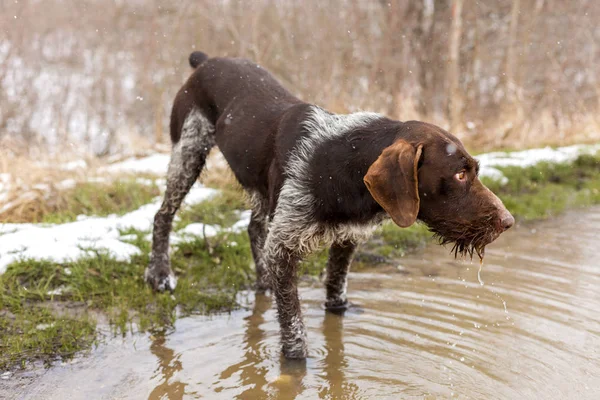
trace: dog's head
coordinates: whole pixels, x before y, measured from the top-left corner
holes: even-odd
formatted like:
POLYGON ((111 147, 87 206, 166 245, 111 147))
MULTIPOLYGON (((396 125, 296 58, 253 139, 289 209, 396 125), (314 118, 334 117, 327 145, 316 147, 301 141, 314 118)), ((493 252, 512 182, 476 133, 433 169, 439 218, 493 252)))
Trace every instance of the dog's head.
POLYGON ((399 227, 408 227, 418 219, 424 222, 436 235, 442 244, 454 243, 453 251, 457 254, 483 257, 485 246, 493 241, 502 233, 514 224, 514 218, 504 206, 501 200, 482 184, 478 177, 479 164, 465 149, 462 144, 456 137, 433 125, 415 121, 402 123, 402 137, 386 148, 368 170, 364 181, 370 193, 399 227))

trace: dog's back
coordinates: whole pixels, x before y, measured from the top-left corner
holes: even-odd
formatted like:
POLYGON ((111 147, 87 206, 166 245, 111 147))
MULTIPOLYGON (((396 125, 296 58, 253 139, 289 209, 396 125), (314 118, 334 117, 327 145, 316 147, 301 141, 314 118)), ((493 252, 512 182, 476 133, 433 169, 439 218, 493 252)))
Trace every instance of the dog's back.
POLYGON ((267 110, 271 113, 284 110, 290 106, 301 102, 297 98, 280 85, 278 81, 267 71, 260 66, 246 59, 216 57, 212 58, 201 52, 193 52, 189 58, 190 66, 195 70, 180 90, 175 101, 176 103, 185 100, 191 101, 204 112, 207 118, 216 126, 219 122, 219 118, 226 118, 227 114, 235 111, 243 107, 245 114, 267 110))
MULTIPOLYGON (((198 110, 210 123, 214 132, 213 138, 228 162, 238 180, 247 190, 260 192, 264 197, 268 195, 267 181, 275 151, 276 135, 289 110, 300 105, 299 112, 305 104, 290 93, 266 70, 249 60, 232 58, 211 58, 201 52, 195 52, 190 55, 189 63, 195 70, 177 94, 173 107, 171 119, 171 137, 174 144, 179 141, 186 121, 192 110, 198 110)), ((287 132, 288 135, 295 136, 293 132, 287 132)))

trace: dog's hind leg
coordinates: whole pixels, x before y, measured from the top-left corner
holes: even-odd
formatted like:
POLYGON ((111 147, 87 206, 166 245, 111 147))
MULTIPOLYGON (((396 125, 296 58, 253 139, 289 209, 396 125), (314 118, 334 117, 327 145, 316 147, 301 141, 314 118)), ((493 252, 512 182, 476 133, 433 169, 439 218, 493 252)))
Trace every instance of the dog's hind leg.
POLYGON ((152 250, 150 262, 145 272, 145 280, 157 291, 174 290, 176 283, 174 275, 170 268, 169 253, 169 237, 172 227, 173 218, 187 194, 197 179, 205 163, 206 158, 214 144, 214 126, 196 109, 192 109, 188 114, 182 126, 180 139, 173 147, 167 175, 167 186, 163 202, 154 219, 152 250))
POLYGON ((325 309, 332 311, 341 311, 347 308, 346 290, 347 286, 347 276, 352 259, 357 247, 355 243, 350 241, 333 243, 329 250, 329 254, 325 284, 326 290, 326 296, 325 309))
POLYGON ((254 259, 256 276, 256 288, 257 292, 262 293, 269 289, 270 283, 266 269, 265 262, 263 254, 263 250, 267 234, 268 216, 268 199, 256 192, 252 192, 250 196, 252 205, 252 212, 248 230, 253 258, 254 259))

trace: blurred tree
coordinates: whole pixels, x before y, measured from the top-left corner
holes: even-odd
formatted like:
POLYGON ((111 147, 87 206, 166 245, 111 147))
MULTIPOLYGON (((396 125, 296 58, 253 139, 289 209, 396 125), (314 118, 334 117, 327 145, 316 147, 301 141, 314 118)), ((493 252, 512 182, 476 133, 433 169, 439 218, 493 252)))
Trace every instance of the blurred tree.
POLYGON ((399 119, 423 119, 448 128, 472 145, 477 147, 520 146, 596 140, 600 137, 600 27, 600 2, 591 0, 506 0, 490 1, 444 0, 343 0, 328 2, 286 0, 165 2, 161 0, 112 1, 44 0, 0 1, 0 135, 57 149, 70 143, 81 143, 97 154, 107 154, 166 140, 170 105, 177 90, 190 73, 186 58, 192 50, 202 50, 213 56, 249 57, 271 71, 285 86, 304 99, 340 113, 366 109, 377 111, 399 119))
POLYGON ((462 30, 462 10, 464 0, 452 0, 452 19, 451 26, 449 51, 448 80, 449 84, 448 95, 448 111, 450 122, 450 131, 456 131, 461 128, 463 123, 462 118, 462 112, 464 105, 463 94, 460 88, 460 50, 462 30))

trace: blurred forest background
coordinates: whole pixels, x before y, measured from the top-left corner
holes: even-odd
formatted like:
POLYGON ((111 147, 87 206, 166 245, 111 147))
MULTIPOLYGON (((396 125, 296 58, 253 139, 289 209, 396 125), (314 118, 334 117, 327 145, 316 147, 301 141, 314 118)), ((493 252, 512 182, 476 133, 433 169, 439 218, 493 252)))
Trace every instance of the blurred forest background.
POLYGON ((373 1, 211 0, 189 1, 127 0, 0 0, 0 141, 5 151, 26 152, 35 148, 55 152, 74 146, 101 156, 160 143, 168 145, 168 120, 173 96, 190 73, 187 57, 195 48, 214 56, 237 56, 250 58, 270 70, 286 87, 301 98, 340 113, 362 110, 378 111, 399 120, 422 119, 448 128, 475 149, 518 148, 598 140, 600 136, 600 2, 595 0, 457 0, 373 1))

